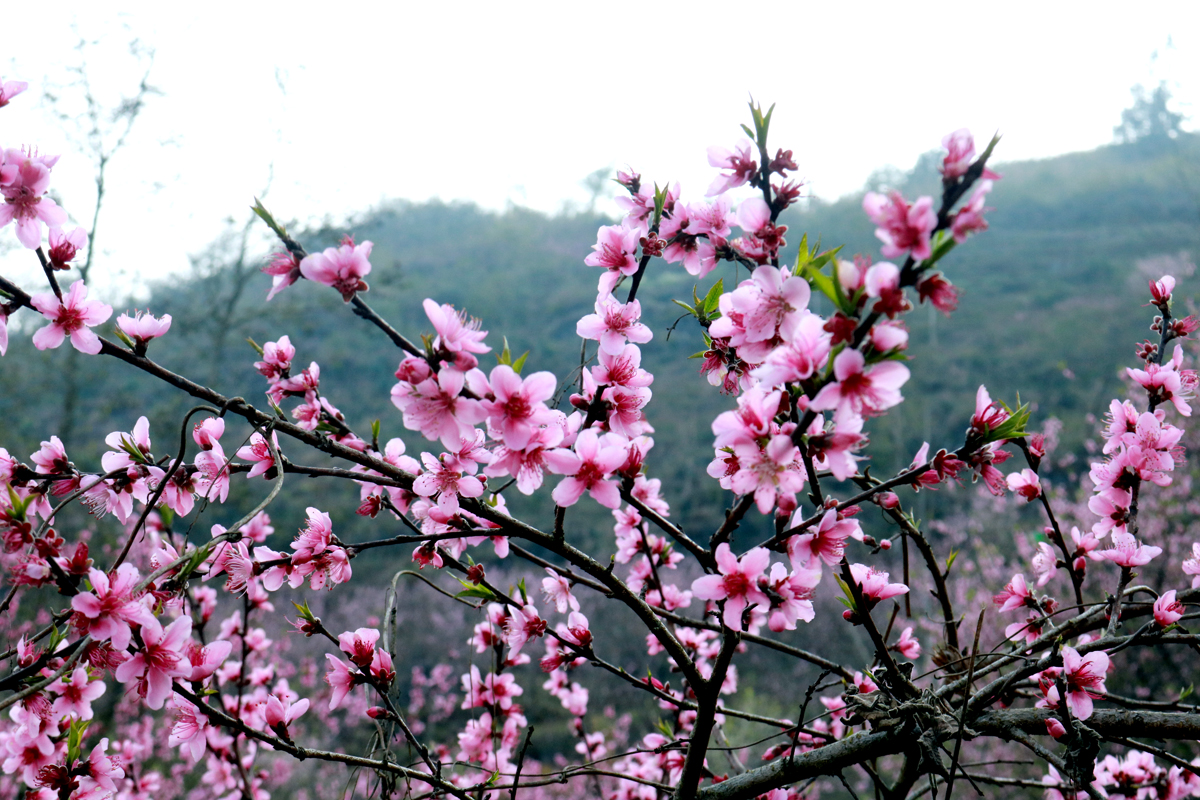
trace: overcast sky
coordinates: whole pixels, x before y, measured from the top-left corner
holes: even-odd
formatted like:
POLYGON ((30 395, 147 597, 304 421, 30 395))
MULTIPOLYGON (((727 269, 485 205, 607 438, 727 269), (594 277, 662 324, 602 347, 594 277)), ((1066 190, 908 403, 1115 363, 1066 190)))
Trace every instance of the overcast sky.
MULTIPOLYGON (((513 203, 552 212, 587 199, 580 181, 597 168, 633 166, 652 182, 681 181, 685 194, 701 195, 714 174, 704 160, 707 145, 735 143, 749 97, 777 107, 771 145, 791 148, 812 193, 829 199, 857 189, 881 165, 908 167, 952 129, 969 126, 981 141, 1001 131, 1000 160, 1046 157, 1108 143, 1134 84, 1167 81, 1192 130, 1200 119, 1200 3, 1163 1, 1134 9, 1128 2, 932 3, 564 3, 549 3, 221 3, 194 5, 121 3, 126 12, 115 17, 98 3, 6 4, 5 28, 17 32, 0 52, 0 77, 30 81, 30 91, 0 112, 0 144, 63 154, 51 183, 76 220, 91 220, 93 166, 53 115, 45 87, 61 91, 60 109, 76 109, 69 67, 80 64, 79 38, 100 40, 85 50, 88 73, 101 103, 114 104, 135 89, 145 62, 129 54, 131 39, 155 50, 149 81, 163 93, 150 99, 126 146, 108 165, 109 189, 97 239, 98 279, 175 274, 232 219, 241 222, 253 197, 270 185, 266 204, 283 219, 339 221, 389 198, 468 200, 499 210, 513 203)), ((30 262, 27 254, 9 252, 0 262, 6 273, 30 262)))

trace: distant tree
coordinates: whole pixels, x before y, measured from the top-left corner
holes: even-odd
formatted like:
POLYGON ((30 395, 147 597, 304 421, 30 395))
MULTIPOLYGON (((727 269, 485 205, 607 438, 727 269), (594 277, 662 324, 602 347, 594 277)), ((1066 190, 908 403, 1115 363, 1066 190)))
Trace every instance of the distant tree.
POLYGON ((1122 112, 1121 124, 1114 127, 1114 138, 1116 142, 1126 144, 1145 141, 1163 141, 1176 138, 1181 130, 1181 124, 1185 118, 1183 114, 1171 110, 1167 107, 1172 98, 1165 82, 1161 82, 1152 92, 1140 84, 1133 86, 1134 104, 1122 112))

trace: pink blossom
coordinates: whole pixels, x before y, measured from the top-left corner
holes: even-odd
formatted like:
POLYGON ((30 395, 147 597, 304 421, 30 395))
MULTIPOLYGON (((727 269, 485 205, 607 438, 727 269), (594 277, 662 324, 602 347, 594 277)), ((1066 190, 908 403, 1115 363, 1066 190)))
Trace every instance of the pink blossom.
POLYGON ((144 646, 116 669, 115 676, 122 684, 137 680, 139 685, 139 694, 143 694, 148 707, 155 710, 160 709, 172 692, 172 678, 177 677, 186 677, 192 670, 183 652, 192 628, 191 617, 184 616, 177 619, 164 631, 158 620, 152 617, 143 623, 140 632, 144 646))
POLYGON ((641 306, 637 299, 625 305, 610 296, 597 300, 595 305, 596 313, 584 316, 577 324, 577 335, 585 339, 598 340, 601 350, 611 355, 620 355, 625 347, 626 340, 638 343, 644 343, 652 340, 652 333, 649 328, 640 322, 641 306))
POLYGON ((487 413, 478 400, 460 396, 469 379, 486 385, 486 380, 480 371, 472 369, 468 374, 449 367, 443 367, 435 377, 428 377, 415 384, 402 379, 391 391, 392 402, 402 411, 404 424, 407 429, 421 432, 429 440, 439 439, 446 448, 453 447, 460 439, 474 439, 473 426, 486 418, 487 413))
POLYGON ((881 251, 885 258, 899 257, 911 251, 913 258, 921 260, 931 257, 930 236, 938 220, 932 208, 932 198, 927 196, 919 198, 915 204, 910 204, 896 191, 887 196, 869 191, 864 197, 863 208, 869 217, 877 226, 875 234, 884 244, 881 251))
POLYGON ((272 287, 266 299, 269 301, 278 293, 292 284, 301 277, 300 262, 293 253, 287 250, 274 252, 269 264, 261 269, 263 273, 273 276, 272 287))
POLYGON ((737 494, 754 494, 756 505, 761 514, 769 514, 777 505, 782 512, 789 513, 796 508, 795 493, 803 488, 805 480, 799 458, 799 449, 794 445, 790 436, 781 433, 771 437, 763 448, 757 442, 734 445, 734 453, 738 460, 738 468, 730 477, 730 488, 737 494))
POLYGON ((957 211, 951 224, 951 232, 956 242, 960 244, 965 242, 968 234, 987 230, 988 224, 984 217, 984 212, 991 210, 983 205, 986 195, 991 191, 993 184, 991 180, 983 180, 975 189, 969 201, 957 211))
POLYGON ((457 514, 460 508, 459 496, 474 498, 481 496, 484 490, 484 484, 477 478, 470 475, 463 475, 460 470, 428 453, 422 453, 422 460, 426 469, 413 481, 413 493, 425 497, 437 497, 438 508, 447 515, 457 514))
POLYGON ((942 146, 948 150, 939 169, 945 179, 954 179, 959 178, 966 174, 975 155, 975 147, 974 138, 968 129, 963 128, 946 135, 942 140, 942 146))
POLYGON ((81 227, 76 227, 70 234, 64 234, 62 228, 51 228, 49 232, 49 248, 47 252, 47 257, 53 270, 70 270, 70 263, 75 257, 78 250, 86 247, 88 240, 87 232, 81 227))
POLYGON ((922 650, 921 646, 918 640, 912 636, 913 627, 905 627, 897 641, 892 647, 904 658, 913 662, 920 657, 922 650))
POLYGON ((830 566, 836 566, 842 559, 847 537, 862 540, 863 535, 860 525, 854 518, 842 518, 836 509, 828 509, 824 515, 815 531, 794 535, 787 540, 787 552, 794 569, 819 566, 814 560, 820 561, 830 566))
POLYGON ((0 228, 16 220, 17 237, 21 244, 30 249, 38 249, 42 243, 41 223, 45 223, 50 228, 58 228, 67 222, 67 213, 45 195, 49 182, 50 170, 58 160, 57 156, 43 157, 28 149, 20 150, 10 148, 3 153, 3 163, 6 168, 15 167, 15 171, 7 170, 12 177, 0 182, 0 195, 5 199, 0 208, 0 228))
MULTIPOLYGON (((257 432, 251 435, 250 443, 238 450, 234 455, 238 458, 253 461, 253 465, 246 477, 253 478, 263 474, 275 467, 275 458, 266 440, 261 434, 257 432)), ((277 452, 279 447, 276 431, 271 432, 271 442, 277 452)))
POLYGON ((13 80, 11 81, 0 81, 0 108, 9 104, 13 98, 25 91, 28 87, 28 82, 13 80))
POLYGON ((836 381, 825 386, 812 400, 810 408, 814 410, 825 410, 836 409, 839 418, 853 415, 874 416, 904 400, 898 389, 909 379, 909 369, 896 361, 884 361, 866 368, 864 355, 857 350, 847 349, 840 352, 834 361, 834 374, 836 381))
POLYGON ((790 573, 783 564, 775 563, 765 586, 770 589, 770 607, 768 615, 768 628, 775 632, 795 629, 797 621, 811 622, 815 617, 813 603, 814 589, 821 579, 820 567, 796 570, 790 573))
POLYGON ((1024 498, 1028 502, 1042 495, 1042 490, 1038 475, 1028 468, 1024 468, 1020 473, 1012 473, 1007 476, 1007 483, 1010 490, 1024 498))
POLYGON ((738 559, 733 553, 728 543, 721 543, 714 553, 719 573, 715 575, 707 575, 695 580, 691 588, 695 597, 706 600, 724 600, 723 623, 732 630, 741 631, 743 612, 748 605, 757 605, 762 611, 770 607, 770 601, 758 586, 759 579, 765 577, 764 573, 770 561, 770 552, 765 548, 753 548, 738 559))
POLYGON ((6 354, 8 344, 7 315, 4 303, 0 305, 0 357, 6 354))
POLYGON ((74 347, 81 352, 88 354, 98 354, 102 348, 101 340, 89 328, 103 323, 111 316, 112 308, 102 302, 86 300, 88 291, 82 280, 74 282, 66 295, 61 301, 51 292, 34 294, 29 302, 52 323, 40 329, 32 336, 35 347, 40 350, 58 348, 68 335, 74 347))
MULTIPOLYGON (((863 564, 850 564, 850 570, 854 581, 858 584, 867 608, 864 610, 860 609, 859 613, 869 612, 878 602, 891 597, 909 593, 909 587, 901 583, 889 583, 889 574, 863 564)), ((844 618, 857 624, 855 612, 848 608, 843 614, 844 618)))
POLYGON ((539 617, 537 609, 533 606, 528 604, 513 611, 505 628, 505 640, 510 649, 510 656, 517 654, 529 639, 541 637, 545 633, 546 622, 539 617))
POLYGON ((1041 587, 1046 585, 1055 574, 1057 570, 1057 557, 1052 547, 1046 542, 1038 542, 1036 550, 1031 560, 1033 570, 1038 577, 1037 586, 1041 587))
POLYGON ((360 291, 366 291, 369 286, 361 279, 371 272, 371 266, 368 260, 373 246, 369 240, 355 246, 351 240, 336 248, 330 247, 319 253, 308 254, 300 263, 299 268, 301 273, 305 278, 337 289, 347 303, 360 291))
POLYGON ((1010 414, 1001 402, 992 400, 985 386, 981 384, 977 391, 975 411, 970 422, 971 431, 976 435, 985 436, 1009 418, 1010 414))
POLYGON ((351 665, 330 654, 326 654, 326 658, 330 665, 329 669, 324 677, 324 681, 331 687, 332 691, 329 707, 330 710, 336 709, 352 689, 363 681, 363 675, 351 671, 351 665))
POLYGON ((957 307, 959 296, 959 290, 939 273, 936 272, 923 278, 917 285, 917 289, 920 300, 923 303, 927 301, 948 317, 957 307))
POLYGON ((93 718, 92 702, 104 694, 106 688, 104 683, 99 680, 89 682, 87 670, 82 667, 76 667, 68 677, 64 676, 51 683, 47 690, 59 695, 54 701, 51 711, 61 717, 70 714, 81 720, 89 720, 93 718))
POLYGON ((644 234, 641 228, 623 225, 603 226, 598 229, 598 241, 592 246, 593 252, 586 257, 584 263, 589 266, 603 267, 606 271, 600 282, 600 291, 605 294, 611 293, 622 276, 634 275, 640 266, 636 256, 640 239, 644 234))
POLYGON ((1169 304, 1171 300, 1171 296, 1176 283, 1175 277, 1169 275, 1165 275, 1158 281, 1151 280, 1148 282, 1153 304, 1160 306, 1169 304))
POLYGON ((290 740, 288 726, 301 716, 308 710, 310 703, 309 698, 304 698, 294 703, 290 697, 281 700, 277 695, 273 694, 267 698, 265 710, 265 718, 268 725, 279 737, 285 740, 290 740))
POLYGON ((483 340, 488 332, 480 330, 480 320, 468 317, 464 311, 458 311, 448 304, 439 305, 431 299, 426 298, 423 302, 423 308, 437 334, 434 343, 434 350, 443 350, 451 354, 470 353, 481 354, 491 351, 490 346, 484 344, 483 340))
POLYGON ((376 648, 376 644, 380 637, 379 629, 362 627, 352 632, 344 632, 338 636, 339 647, 349 658, 352 663, 363 670, 367 670, 374 659, 376 648))
POLYGON ((137 569, 133 564, 123 563, 112 577, 94 568, 87 573, 94 592, 75 595, 72 599, 71 606, 80 617, 76 617, 76 624, 96 641, 111 640, 114 650, 123 651, 128 647, 131 636, 130 624, 146 625, 154 617, 142 602, 133 598, 131 593, 141 578, 137 569))
POLYGON ((1139 545, 1134 535, 1126 532, 1114 532, 1112 536, 1112 548, 1105 550, 1095 550, 1088 554, 1093 560, 1102 561, 1110 561, 1123 567, 1130 568, 1144 565, 1160 554, 1163 550, 1157 546, 1139 545))
POLYGON ((710 146, 707 151, 709 165, 726 171, 715 178, 707 191, 705 196, 713 196, 722 194, 733 188, 743 185, 755 177, 758 167, 755 157, 754 145, 749 140, 743 140, 732 150, 717 146, 710 146))
POLYGON ((481 405, 488 414, 488 427, 507 448, 523 451, 538 429, 551 423, 553 417, 545 402, 553 396, 557 381, 551 372, 538 372, 523 378, 508 365, 499 365, 490 372, 489 380, 495 399, 481 401, 481 405))
POLYGON ((135 312, 135 316, 131 317, 127 314, 120 315, 117 319, 117 327, 137 344, 143 345, 152 339, 165 335, 171 327, 172 319, 171 314, 165 314, 160 318, 156 318, 147 312, 135 312))
POLYGON ((1152 405, 1171 402, 1179 413, 1185 416, 1191 416, 1191 407, 1186 401, 1191 395, 1194 388, 1194 381, 1190 383, 1184 381, 1184 377, 1179 370, 1182 363, 1183 353, 1181 345, 1177 345, 1171 362, 1161 365, 1152 363, 1146 364, 1146 370, 1127 368, 1126 373, 1136 382, 1148 391, 1152 405))
POLYGON ((549 577, 542 579, 542 592, 548 602, 554 603, 559 613, 567 613, 568 609, 579 612, 580 606, 578 601, 571 593, 571 584, 567 579, 551 568, 545 568, 549 577))
POLYGON ((1153 610, 1155 621, 1162 627, 1168 627, 1179 620, 1185 612, 1185 608, 1182 602, 1176 600, 1176 590, 1172 589, 1162 594, 1154 603, 1153 610))
POLYGON ((1067 705, 1078 720, 1087 720, 1093 713, 1093 699, 1101 697, 1106 692, 1105 677, 1110 664, 1109 656, 1100 650, 1081 657, 1073 647, 1063 647, 1062 652, 1063 664, 1062 673, 1066 683, 1067 705))
POLYGON ((1191 588, 1200 588, 1200 543, 1192 543, 1192 555, 1184 560, 1182 564, 1182 569, 1185 574, 1194 576, 1192 581, 1191 588))
POLYGON ((600 504, 613 509, 619 507, 621 503, 619 488, 611 478, 614 472, 624 464, 628 455, 628 446, 624 438, 612 433, 601 435, 591 428, 579 433, 573 452, 560 449, 547 452, 545 457, 548 468, 554 473, 568 476, 561 481, 551 494, 557 506, 568 507, 574 504, 586 490, 600 504))
POLYGON ((173 747, 181 745, 190 753, 194 761, 198 762, 205 752, 207 745, 207 732, 210 726, 206 715, 199 710, 197 706, 182 698, 178 698, 175 703, 178 713, 168 739, 168 746, 173 747))

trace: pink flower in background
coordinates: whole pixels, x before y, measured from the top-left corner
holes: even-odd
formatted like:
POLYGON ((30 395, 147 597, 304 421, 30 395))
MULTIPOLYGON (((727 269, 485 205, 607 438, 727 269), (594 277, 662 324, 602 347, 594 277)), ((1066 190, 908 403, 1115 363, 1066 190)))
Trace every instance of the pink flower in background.
POLYGON ((884 244, 881 251, 885 258, 895 258, 910 252, 915 259, 922 260, 931 257, 930 237, 938 219, 932 208, 932 198, 927 196, 919 198, 915 204, 910 204, 896 191, 887 196, 873 192, 865 194, 862 206, 868 216, 877 226, 875 234, 884 244))
POLYGON ((557 572, 550 568, 545 568, 549 577, 542 579, 542 592, 548 601, 554 603, 559 613, 566 613, 570 610, 578 612, 580 608, 579 601, 572 595, 570 582, 557 572))
POLYGON ((756 605, 761 611, 770 608, 770 601, 758 586, 759 578, 765 578, 765 571, 770 562, 770 552, 765 548, 753 548, 738 559, 727 543, 720 543, 714 554, 719 574, 704 576, 695 580, 691 586, 694 597, 706 600, 725 600, 722 622, 729 628, 738 631, 742 631, 742 614, 748 605, 756 605))
POLYGON ((301 273, 305 278, 337 289, 347 303, 360 291, 366 291, 369 286, 361 279, 371 272, 371 266, 368 260, 373 246, 369 240, 355 246, 351 240, 336 248, 330 247, 319 253, 310 254, 301 261, 299 267, 301 273))
POLYGON ((40 329, 33 335, 33 343, 38 350, 58 348, 68 335, 74 347, 81 352, 88 354, 98 354, 102 348, 100 338, 89 329, 108 320, 112 312, 112 307, 101 302, 87 300, 87 288, 81 280, 73 283, 70 289, 61 301, 51 292, 34 294, 29 302, 52 323, 40 329))

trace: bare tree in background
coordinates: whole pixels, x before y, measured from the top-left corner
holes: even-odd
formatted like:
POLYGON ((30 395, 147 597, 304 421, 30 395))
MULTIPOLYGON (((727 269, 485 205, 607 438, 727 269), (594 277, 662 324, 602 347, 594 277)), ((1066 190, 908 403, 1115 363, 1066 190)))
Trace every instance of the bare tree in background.
MULTIPOLYGON (((99 223, 112 161, 128 142, 130 135, 148 100, 162 93, 150 83, 155 51, 136 38, 127 43, 134 72, 141 75, 131 93, 122 92, 116 103, 108 103, 101 99, 94 87, 90 60, 94 51, 105 46, 103 41, 81 38, 76 47, 78 62, 67 70, 73 79, 58 89, 46 88, 45 99, 50 112, 81 152, 92 161, 95 169, 95 203, 88 234, 89 238, 86 259, 78 267, 80 280, 90 281, 96 251, 99 223)), ((59 433, 64 440, 69 441, 76 425, 80 383, 78 353, 72 348, 66 356, 63 402, 59 433)))

